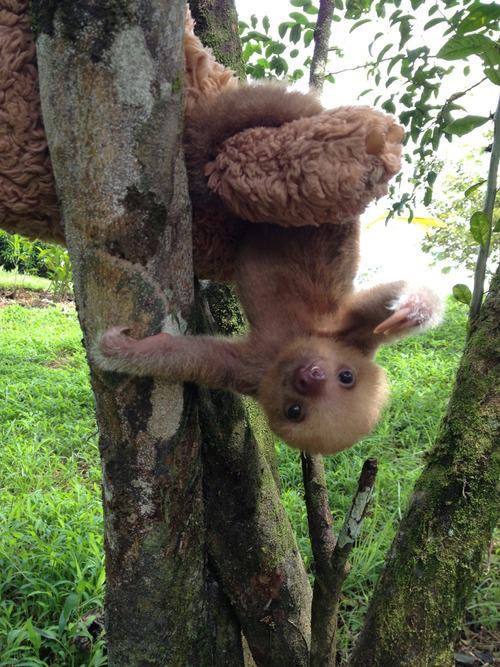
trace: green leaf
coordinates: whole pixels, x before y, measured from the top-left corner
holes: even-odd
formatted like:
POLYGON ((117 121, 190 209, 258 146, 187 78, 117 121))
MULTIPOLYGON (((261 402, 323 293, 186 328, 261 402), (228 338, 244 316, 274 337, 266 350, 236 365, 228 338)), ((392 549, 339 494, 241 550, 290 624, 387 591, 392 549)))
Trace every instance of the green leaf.
POLYGON ((291 29, 290 34, 290 41, 295 44, 300 40, 301 36, 302 28, 300 24, 296 22, 291 29))
POLYGON ((498 59, 498 48, 494 42, 482 34, 475 34, 473 35, 456 35, 450 38, 440 49, 437 56, 446 60, 459 60, 475 54, 482 57, 489 54, 494 54, 498 59))
POLYGON ((314 34, 313 30, 309 30, 304 33, 304 44, 307 48, 311 43, 313 39, 314 35, 314 34))
POLYGON ((299 54, 299 50, 298 49, 294 49, 290 51, 290 58, 295 58, 299 54))
POLYGON ((446 22, 446 18, 434 18, 427 22, 424 26, 424 31, 429 29, 440 23, 445 22, 446 22))
POLYGON ((308 21, 307 17, 303 14, 299 12, 291 12, 289 15, 295 22, 300 24, 307 25, 308 21))
POLYGON ((397 9, 390 15, 389 20, 391 23, 392 24, 393 24, 403 12, 403 10, 399 9, 397 9))
POLYGON ((41 644, 41 639, 40 635, 36 630, 32 623, 31 618, 28 618, 24 625, 24 629, 26 630, 28 637, 34 648, 38 655, 41 644))
POLYGON ((344 9, 344 5, 343 0, 334 0, 334 5, 336 9, 342 10, 344 9))
POLYGON ((371 89, 367 89, 363 90, 359 95, 359 99, 360 98, 369 93, 373 90, 370 88, 371 89))
POLYGON ((386 44, 379 53, 377 57, 377 61, 379 64, 382 60, 385 54, 392 48, 393 44, 386 44))
POLYGON ((286 60, 280 56, 274 56, 271 61, 270 66, 271 70, 275 71, 276 75, 279 76, 288 72, 288 64, 286 60))
POLYGON ((273 54, 279 55, 285 51, 286 49, 286 45, 278 42, 272 41, 266 48, 265 54, 267 58, 268 57, 273 54))
POLYGON ((349 31, 349 33, 351 33, 359 27, 364 24, 372 22, 371 21, 371 19, 362 19, 353 24, 353 25, 349 31))
POLYGON ((66 626, 71 613, 79 604, 79 596, 75 593, 70 593, 66 599, 63 609, 60 616, 58 627, 59 636, 61 636, 66 626))
POLYGON ((279 36, 283 39, 289 27, 290 27, 294 25, 289 22, 284 22, 279 25, 278 30, 279 36))
POLYGON ((423 200, 424 206, 429 206, 432 200, 433 192, 432 188, 431 187, 427 187, 425 191, 424 198, 423 200))
POLYGON ((386 101, 381 105, 386 112, 391 114, 395 114, 396 110, 396 108, 394 102, 390 99, 386 101))
POLYGON ((303 7, 309 4, 310 0, 291 0, 291 5, 295 7, 303 7))
POLYGON ((263 27, 266 34, 268 33, 270 26, 270 21, 267 15, 263 17, 262 22, 263 27))
POLYGON ((481 126, 490 120, 488 117, 468 115, 459 119, 454 120, 444 127, 444 132, 451 135, 464 136, 464 135, 481 126))
POLYGON ((485 67, 484 72, 484 73, 488 78, 491 81, 496 85, 500 85, 500 68, 498 67, 485 67))
POLYGON ((488 4, 480 3, 475 3, 469 8, 469 13, 460 23, 458 27, 458 33, 461 34, 481 29, 486 27, 500 19, 500 5, 495 3, 488 4))
POLYGON ((254 39, 254 40, 263 42, 267 43, 271 41, 270 37, 258 31, 253 30, 253 31, 248 32, 245 36, 244 40, 254 39))
POLYGON ((486 179, 484 179, 480 181, 467 188, 464 192, 464 197, 468 198, 480 187, 485 183, 486 183, 486 179))
POLYGON ((412 93, 406 93, 401 96, 400 101, 405 107, 410 108, 413 106, 414 96, 412 93))
POLYGON ((309 5, 304 7, 304 11, 308 14, 310 15, 314 15, 318 14, 318 8, 312 5, 309 5))
POLYGON ((462 284, 454 285, 452 290, 454 298, 458 301, 466 305, 470 304, 472 296, 470 289, 466 285, 462 284))
POLYGON ((389 75, 394 66, 401 60, 405 57, 401 54, 399 54, 392 58, 387 69, 387 74, 389 75))
POLYGON ((437 173, 437 172, 430 170, 432 171, 428 172, 426 179, 430 186, 431 185, 432 186, 435 182, 438 174, 437 173))
POLYGON ((257 25, 258 20, 256 16, 254 15, 252 15, 250 21, 251 19, 251 24, 253 29, 255 29, 257 25))
POLYGON ((401 50, 406 43, 407 43, 411 36, 411 25, 409 20, 403 20, 400 24, 400 38, 399 49, 401 50))
POLYGON ((487 244, 490 237, 490 222, 485 212, 477 211, 471 216, 470 223, 470 231, 475 241, 481 245, 484 248, 487 244))
POLYGON ((500 218, 498 218, 495 222, 493 228, 493 232, 495 233, 499 233, 500 231, 500 218))

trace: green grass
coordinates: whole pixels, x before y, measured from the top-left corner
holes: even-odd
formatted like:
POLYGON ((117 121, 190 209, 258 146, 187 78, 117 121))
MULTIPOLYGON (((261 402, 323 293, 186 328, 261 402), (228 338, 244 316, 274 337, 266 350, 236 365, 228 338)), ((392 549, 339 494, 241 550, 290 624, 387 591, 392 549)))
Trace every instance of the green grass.
MULTIPOLYGON (((464 342, 466 311, 463 305, 450 301, 444 323, 437 329, 380 350, 377 360, 386 370, 391 386, 391 400, 375 432, 350 450, 326 459, 327 481, 335 527, 339 530, 352 499, 363 462, 368 458, 378 458, 379 467, 372 510, 363 525, 360 545, 352 552, 351 570, 344 586, 340 614, 339 648, 345 652, 360 629, 368 602, 415 481, 422 470, 424 454, 434 443, 453 383, 464 342)), ((312 563, 301 484, 301 470, 297 455, 284 445, 279 445, 279 461, 284 489, 284 501, 298 536, 299 546, 308 566, 312 563)), ((498 577, 491 570, 484 578, 470 607, 470 621, 495 629, 500 621, 498 577)))
POLYGON ((0 289, 9 289, 22 288, 35 291, 49 291, 51 283, 49 279, 37 276, 33 276, 26 274, 20 274, 14 271, 8 271, 0 267, 0 289))
MULTIPOLYGON (((100 473, 91 391, 76 316, 59 308, 29 309, 14 305, 0 310, 0 667, 77 666, 95 667, 104 664, 102 640, 94 643, 90 657, 79 654, 73 639, 84 632, 83 616, 102 607, 104 579, 101 530, 100 473)), ((359 546, 353 551, 351 572, 346 582, 341 612, 340 648, 345 649, 360 626, 369 596, 414 482, 421 469, 423 452, 432 445, 452 384, 463 342, 465 319, 464 306, 451 303, 445 324, 436 331, 383 350, 378 358, 387 370, 392 384, 392 401, 375 433, 349 451, 326 460, 331 504, 337 528, 350 504, 362 463, 368 456, 379 459, 377 490, 370 516, 365 521, 359 546)), ((296 452, 279 444, 278 449, 284 502, 297 533, 300 548, 308 566, 311 562, 299 461, 296 452)), ((483 579, 470 609, 471 620, 492 627, 500 620, 491 570, 483 579)))

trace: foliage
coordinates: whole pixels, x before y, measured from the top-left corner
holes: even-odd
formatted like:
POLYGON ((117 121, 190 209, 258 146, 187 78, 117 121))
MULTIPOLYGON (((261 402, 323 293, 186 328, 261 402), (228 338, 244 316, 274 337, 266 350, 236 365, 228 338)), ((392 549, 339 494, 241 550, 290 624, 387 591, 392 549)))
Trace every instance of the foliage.
MULTIPOLYGON (((311 64, 314 31, 318 9, 310 0, 291 0, 292 10, 289 14, 287 20, 279 24, 276 36, 271 28, 270 19, 265 15, 261 20, 252 14, 250 25, 243 21, 239 22, 240 37, 243 48, 242 54, 248 76, 254 79, 268 78, 282 80, 293 83, 304 77, 311 64), (260 24, 263 28, 258 30, 260 24)), ((342 55, 340 49, 332 48, 338 55, 342 55)), ((340 21, 339 16, 334 16, 334 21, 340 21)), ((326 80, 333 81, 332 77, 328 76, 326 80)))
POLYGON ((0 267, 9 270, 13 270, 17 274, 26 274, 50 278, 50 289, 59 297, 66 297, 72 292, 72 271, 68 253, 63 247, 55 244, 49 244, 38 241, 31 241, 18 234, 10 234, 0 230, 0 267))
POLYGON ((65 248, 57 245, 47 245, 47 247, 40 249, 39 255, 47 270, 48 275, 51 281, 51 289, 58 297, 67 297, 72 291, 72 268, 68 253, 65 248))
MULTIPOLYGON (((101 538, 100 471, 91 391, 76 316, 55 308, 33 309, 10 306, 0 310, 0 369, 2 398, 0 405, 0 566, 3 573, 0 598, 0 667, 30 665, 62 667, 103 665, 103 645, 100 639, 92 643, 91 657, 79 653, 73 641, 81 632, 85 613, 101 608, 104 579, 101 538)), ((349 505, 363 460, 373 455, 380 460, 375 502, 371 515, 365 521, 360 546, 355 550, 341 608, 340 648, 344 654, 361 625, 368 600, 412 487, 421 469, 423 454, 433 443, 463 344, 465 307, 451 303, 445 324, 437 330, 382 350, 380 360, 389 373, 392 386, 392 401, 376 432, 351 450, 326 460, 332 512, 338 527, 349 505)), ((300 548, 308 568, 312 567, 298 453, 280 444, 278 448, 282 481, 282 497, 298 537, 300 548)), ((493 628, 500 619, 495 601, 494 572, 490 569, 470 607, 469 621, 493 628)))
MULTIPOLYGON (((436 262, 444 262, 443 272, 447 273, 453 268, 465 268, 470 274, 474 272, 479 244, 484 236, 484 229, 489 227, 489 223, 482 211, 485 197, 485 181, 480 180, 481 164, 475 154, 470 154, 455 164, 444 176, 440 191, 435 194, 432 206, 433 214, 445 223, 445 227, 432 227, 427 233, 422 243, 422 249, 433 257, 436 262)), ((500 260, 500 237, 495 232, 492 237, 489 265, 490 276, 500 260)), ((494 219, 500 218, 500 201, 494 213, 494 219)), ((445 165, 440 164, 437 168, 440 172, 445 165)))
POLYGON ((18 234, 10 234, 0 229, 0 265, 9 270, 14 270, 19 273, 23 273, 35 275, 46 276, 46 269, 40 261, 39 252, 45 245, 37 241, 33 242, 18 234))
POLYGON ((0 585, 0 667, 56 665, 62 667, 82 665, 96 667, 103 664, 103 641, 97 639, 89 656, 79 655, 74 643, 76 637, 84 633, 82 616, 102 607, 104 579, 99 457, 96 444, 96 430, 84 354, 80 343, 81 333, 74 313, 66 314, 57 308, 33 309, 10 306, 0 310, 1 347, 0 356, 1 397, 0 404, 0 480, 0 567, 2 574, 0 585))
MULTIPOLYGON (((443 139, 449 141, 455 136, 462 136, 491 121, 490 108, 481 116, 467 114, 462 105, 468 94, 486 81, 500 85, 500 50, 496 38, 500 9, 498 5, 469 0, 459 3, 455 0, 428 2, 421 0, 347 0, 336 0, 333 20, 340 23, 337 29, 352 32, 369 23, 377 30, 369 46, 370 61, 345 69, 331 72, 325 79, 334 84, 336 77, 362 67, 375 85, 362 92, 361 96, 371 94, 371 103, 399 116, 400 121, 407 129, 406 141, 407 145, 406 162, 415 165, 410 186, 393 205, 392 214, 404 214, 406 208, 411 215, 416 197, 423 191, 424 205, 430 204, 437 172, 429 165, 443 139), (442 31, 441 46, 432 54, 425 40, 427 31, 442 31), (451 75, 459 71, 464 83, 460 90, 449 93, 451 75), (476 56, 481 61, 482 77, 469 64, 470 56, 476 56)), ((240 22, 241 39, 244 44, 243 56, 247 64, 247 73, 254 78, 287 76, 292 82, 301 77, 311 61, 307 49, 312 43, 318 4, 309 0, 291 0, 292 10, 278 29, 280 39, 274 38, 268 17, 262 19, 262 30, 257 30, 259 19, 254 15, 250 25, 240 22), (292 60, 306 53, 299 75, 296 70, 291 71, 292 60)), ((342 56, 341 50, 331 45, 330 51, 342 56)))

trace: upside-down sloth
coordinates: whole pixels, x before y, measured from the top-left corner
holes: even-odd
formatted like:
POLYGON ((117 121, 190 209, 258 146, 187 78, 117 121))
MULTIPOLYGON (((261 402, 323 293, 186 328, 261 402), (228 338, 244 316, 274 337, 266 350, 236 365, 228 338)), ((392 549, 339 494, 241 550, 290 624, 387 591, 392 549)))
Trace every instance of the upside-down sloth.
MULTIPOLYGON (((428 326, 438 320, 439 301, 429 289, 412 289, 399 281, 354 294, 353 281, 357 270, 359 217, 370 201, 385 194, 388 180, 399 170, 402 131, 392 118, 366 107, 346 107, 325 111, 314 95, 289 92, 277 85, 240 85, 230 70, 217 63, 194 34, 192 19, 187 13, 185 38, 186 80, 185 152, 193 210, 193 251, 196 276, 234 283, 250 327, 246 336, 233 339, 204 336, 176 336, 164 332, 138 341, 127 334, 127 327, 115 327, 102 335, 93 357, 105 369, 203 384, 215 388, 225 388, 255 397, 263 407, 272 430, 292 446, 311 452, 332 453, 350 446, 374 427, 387 394, 384 372, 372 361, 377 346, 428 326)), ((23 211, 33 209, 33 188, 28 194, 27 158, 14 188, 4 188, 5 172, 0 168, 0 225, 47 238, 63 238, 47 162, 38 145, 43 138, 39 132, 31 140, 33 172, 41 185, 38 210, 48 221, 44 228, 23 211)), ((15 182, 16 160, 7 164, 9 183, 15 182)), ((11 121, 20 123, 18 112, 11 121)))

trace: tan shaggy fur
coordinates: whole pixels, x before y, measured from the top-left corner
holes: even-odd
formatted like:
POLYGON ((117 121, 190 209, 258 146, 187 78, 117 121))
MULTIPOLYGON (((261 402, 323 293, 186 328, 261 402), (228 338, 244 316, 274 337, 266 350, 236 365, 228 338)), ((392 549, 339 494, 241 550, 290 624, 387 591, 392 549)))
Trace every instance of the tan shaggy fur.
POLYGON ((51 165, 41 116, 35 46, 28 14, 28 0, 0 0, 0 226, 8 231, 23 234, 29 237, 62 242, 64 238, 57 201, 51 165))
MULTIPOLYGON (((198 276, 232 281, 237 256, 245 231, 245 222, 270 222, 284 226, 313 225, 353 221, 371 200, 385 193, 387 180, 398 170, 401 131, 389 117, 367 108, 343 108, 325 112, 316 96, 290 92, 280 85, 241 85, 230 70, 219 64, 194 33, 194 24, 188 8, 185 26, 185 102, 186 106, 185 147, 193 209, 193 246, 195 270, 198 276)), ((64 242, 64 234, 56 197, 51 166, 41 117, 34 43, 30 28, 27 0, 0 0, 0 227, 32 237, 64 242)))

